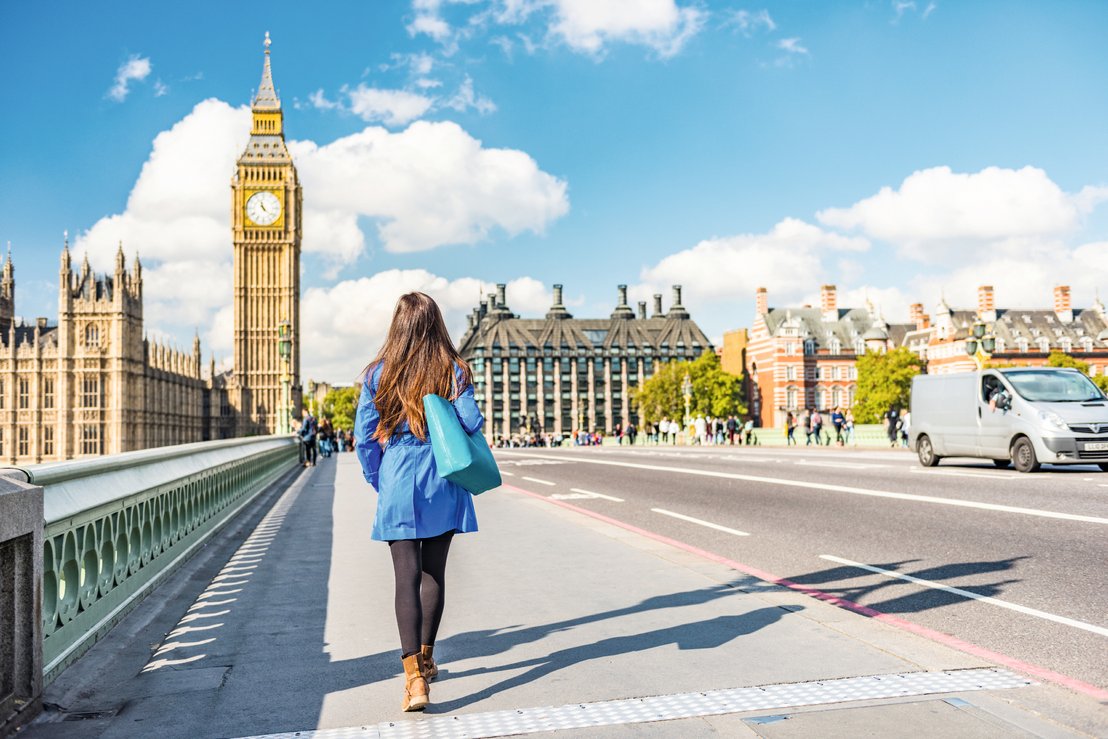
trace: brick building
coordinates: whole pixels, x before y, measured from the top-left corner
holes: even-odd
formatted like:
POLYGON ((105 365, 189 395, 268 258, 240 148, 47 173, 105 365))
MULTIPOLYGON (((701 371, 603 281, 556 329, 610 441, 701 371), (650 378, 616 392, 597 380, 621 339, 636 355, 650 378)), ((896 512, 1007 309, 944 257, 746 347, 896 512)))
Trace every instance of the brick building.
POLYGON ((908 332, 917 328, 916 324, 889 324, 872 304, 859 308, 839 308, 837 301, 837 291, 835 285, 823 285, 819 309, 809 306, 770 308, 766 288, 756 290, 756 313, 746 349, 746 379, 749 411, 760 425, 767 427, 783 427, 787 410, 797 412, 804 408, 832 409, 837 406, 848 407, 854 404, 857 382, 856 359, 868 350, 883 351, 902 344, 908 332))

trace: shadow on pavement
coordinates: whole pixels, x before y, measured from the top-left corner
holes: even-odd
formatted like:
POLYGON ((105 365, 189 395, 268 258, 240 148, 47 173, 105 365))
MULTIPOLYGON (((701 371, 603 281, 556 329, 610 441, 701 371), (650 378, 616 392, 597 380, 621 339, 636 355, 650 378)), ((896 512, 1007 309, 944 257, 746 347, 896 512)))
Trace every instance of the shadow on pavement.
MULTIPOLYGON (((850 566, 838 566, 787 578, 792 582, 803 585, 818 585, 820 590, 886 613, 912 613, 969 601, 967 597, 945 591, 925 588, 918 592, 885 600, 874 600, 875 593, 883 596, 885 589, 892 587, 924 587, 908 582, 888 577, 850 566), (865 584, 851 585, 838 585, 834 584, 864 578, 877 580, 865 584)), ((906 566, 919 561, 913 560, 875 564, 878 568, 957 588, 984 596, 996 596, 1003 592, 1003 587, 1021 581, 1017 578, 1001 580, 986 584, 963 585, 948 582, 954 579, 987 573, 1011 570, 1017 562, 1030 558, 1025 555, 1000 560, 957 563, 912 570, 906 566)))
POLYGON ((777 607, 766 607, 743 614, 723 616, 673 627, 667 627, 639 634, 613 637, 556 651, 548 655, 505 665, 450 673, 453 678, 530 668, 527 672, 506 679, 476 693, 454 701, 434 704, 430 709, 435 713, 448 713, 506 690, 541 679, 558 670, 592 660, 603 659, 674 644, 681 650, 715 649, 740 636, 753 633, 776 622, 790 611, 777 607))

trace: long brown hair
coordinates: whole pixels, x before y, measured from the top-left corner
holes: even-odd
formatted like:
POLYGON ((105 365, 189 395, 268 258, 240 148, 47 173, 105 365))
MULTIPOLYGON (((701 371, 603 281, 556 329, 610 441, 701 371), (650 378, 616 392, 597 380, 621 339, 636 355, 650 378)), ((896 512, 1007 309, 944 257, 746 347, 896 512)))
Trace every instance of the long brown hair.
POLYGON ((422 401, 423 395, 436 394, 453 401, 471 382, 471 370, 454 347, 439 308, 432 298, 422 292, 412 292, 402 296, 398 301, 386 339, 378 355, 366 368, 364 376, 368 382, 377 366, 382 366, 375 399, 380 419, 373 438, 384 445, 406 420, 411 432, 423 441, 427 439, 426 422, 422 401), (457 381, 454 369, 456 364, 461 370, 461 383, 457 381))

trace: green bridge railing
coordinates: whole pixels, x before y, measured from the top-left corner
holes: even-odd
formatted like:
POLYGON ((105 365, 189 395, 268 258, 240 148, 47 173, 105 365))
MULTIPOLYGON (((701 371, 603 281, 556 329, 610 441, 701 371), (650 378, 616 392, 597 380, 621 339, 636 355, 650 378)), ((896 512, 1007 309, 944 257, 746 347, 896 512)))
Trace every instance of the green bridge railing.
POLYGON ((295 438, 271 436, 198 443, 29 467, 31 482, 44 488, 44 515, 42 603, 43 680, 47 684, 128 613, 161 580, 263 490, 297 465, 299 449, 295 438))

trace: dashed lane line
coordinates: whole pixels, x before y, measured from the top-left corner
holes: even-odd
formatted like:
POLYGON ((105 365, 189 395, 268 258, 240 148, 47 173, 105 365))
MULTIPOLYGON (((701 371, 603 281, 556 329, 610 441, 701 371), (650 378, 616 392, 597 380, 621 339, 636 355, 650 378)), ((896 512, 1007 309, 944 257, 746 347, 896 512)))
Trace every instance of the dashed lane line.
POLYGON ((540 484, 550 486, 555 486, 556 483, 549 481, 531 477, 523 476, 521 479, 540 484))
POLYGON ((749 533, 692 517, 663 509, 657 508, 652 508, 651 511, 674 518, 738 536, 749 536, 749 533))
MULTIPOLYGON (((707 477, 747 481, 792 487, 867 496, 961 507, 1099 524, 1108 524, 1108 518, 1035 509, 951 498, 903 493, 832 484, 696 469, 575 457, 573 462, 685 474, 707 477)), ((525 454, 525 456, 545 458, 541 455, 525 454)))
POLYGON ((625 502, 624 499, 613 496, 577 488, 571 488, 572 492, 583 494, 589 496, 596 497, 615 502, 625 502))
POLYGON ((515 473, 509 472, 502 469, 500 469, 500 474, 503 476, 515 476, 515 473))
POLYGON ((950 593, 1035 617, 1091 632, 1103 636, 1108 636, 1108 629, 1084 622, 1012 603, 966 590, 931 581, 835 556, 834 555, 820 555, 821 559, 879 574, 888 577, 902 580, 926 587, 950 593))
POLYGON ((1002 479, 1008 481, 1028 480, 1034 479, 1024 475, 981 472, 959 472, 947 470, 927 470, 916 467, 909 467, 910 473, 925 475, 952 476, 975 478, 981 478, 1002 479))

